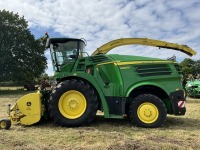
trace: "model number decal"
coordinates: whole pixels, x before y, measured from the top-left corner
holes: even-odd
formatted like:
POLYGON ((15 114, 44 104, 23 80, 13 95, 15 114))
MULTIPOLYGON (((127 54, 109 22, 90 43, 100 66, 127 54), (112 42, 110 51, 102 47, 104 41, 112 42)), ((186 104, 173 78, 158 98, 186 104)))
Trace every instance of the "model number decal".
POLYGON ((121 69, 130 69, 130 66, 123 66, 121 67, 119 68, 121 69))

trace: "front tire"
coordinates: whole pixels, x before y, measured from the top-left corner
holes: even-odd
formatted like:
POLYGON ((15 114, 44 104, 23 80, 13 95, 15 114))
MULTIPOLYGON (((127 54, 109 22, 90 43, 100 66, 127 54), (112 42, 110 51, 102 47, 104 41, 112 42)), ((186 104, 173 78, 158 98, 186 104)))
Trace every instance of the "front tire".
POLYGON ((137 126, 148 128, 153 128, 163 126, 164 122, 165 123, 167 115, 167 111, 165 106, 161 99, 154 95, 148 94, 143 94, 141 95, 140 95, 135 98, 130 106, 130 118, 133 124, 134 124, 137 126))
POLYGON ((49 109, 50 115, 54 122, 62 126, 82 126, 91 123, 94 119, 96 115, 98 105, 97 101, 97 97, 92 87, 91 87, 85 82, 78 80, 73 79, 71 80, 67 80, 59 84, 54 90, 51 95, 49 103, 49 109))

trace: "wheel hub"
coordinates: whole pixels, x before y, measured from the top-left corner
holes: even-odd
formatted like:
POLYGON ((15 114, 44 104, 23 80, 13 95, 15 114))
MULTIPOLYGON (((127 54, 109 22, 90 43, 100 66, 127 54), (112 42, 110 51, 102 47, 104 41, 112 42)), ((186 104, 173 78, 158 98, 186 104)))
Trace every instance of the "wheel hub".
POLYGON ((78 107, 78 103, 77 100, 71 99, 73 100, 69 100, 68 104, 69 108, 74 109, 78 107))
POLYGON ((60 97, 59 101, 58 106, 59 104, 59 110, 61 114, 65 117, 69 119, 75 119, 79 117, 85 112, 87 104, 86 100, 84 95, 78 91, 74 90, 71 90, 66 92, 60 97))
POLYGON ((145 109, 144 114, 146 117, 150 117, 152 114, 151 110, 147 109, 145 109))
POLYGON ((147 102, 143 103, 138 107, 137 113, 138 117, 142 122, 147 123, 151 123, 155 122, 158 118, 159 114, 158 109, 154 104, 147 102))
POLYGON ((3 120, 0 125, 2 127, 0 128, 5 128, 6 126, 6 124, 3 120))

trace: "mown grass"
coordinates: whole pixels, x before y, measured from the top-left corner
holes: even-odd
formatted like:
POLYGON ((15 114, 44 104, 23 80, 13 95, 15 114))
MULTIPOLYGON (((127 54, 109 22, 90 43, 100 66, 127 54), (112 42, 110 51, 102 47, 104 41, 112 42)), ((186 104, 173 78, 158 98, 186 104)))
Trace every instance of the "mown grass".
MULTIPOLYGON (((12 149, 17 150, 23 150, 27 149, 34 150, 40 149, 44 150, 75 149, 107 149, 111 150, 122 149, 158 149, 156 150, 164 149, 168 150, 169 149, 196 149, 194 150, 200 149, 200 110, 199 112, 200 104, 200 99, 193 99, 189 98, 191 99, 187 99, 187 112, 185 116, 168 116, 167 120, 164 127, 160 128, 153 129, 149 129, 134 127, 128 119, 121 120, 113 119, 104 119, 101 113, 98 113, 98 115, 94 122, 90 126, 86 127, 72 128, 62 127, 55 125, 52 121, 46 122, 42 122, 33 126, 29 126, 13 125, 10 130, 0 130, 0 149, 4 150, 8 150, 12 149)), ((17 94, 16 92, 7 94, 0 93, 0 117, 1 119, 6 117, 7 104, 11 103, 12 104, 20 97, 28 92, 21 91, 21 94, 18 90, 17 94)))

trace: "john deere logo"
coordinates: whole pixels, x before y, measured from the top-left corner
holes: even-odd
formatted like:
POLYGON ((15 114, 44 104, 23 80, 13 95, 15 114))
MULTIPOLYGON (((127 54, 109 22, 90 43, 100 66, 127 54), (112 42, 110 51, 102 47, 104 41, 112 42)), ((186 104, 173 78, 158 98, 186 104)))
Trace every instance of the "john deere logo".
POLYGON ((31 106, 31 102, 27 102, 27 106, 31 106))

